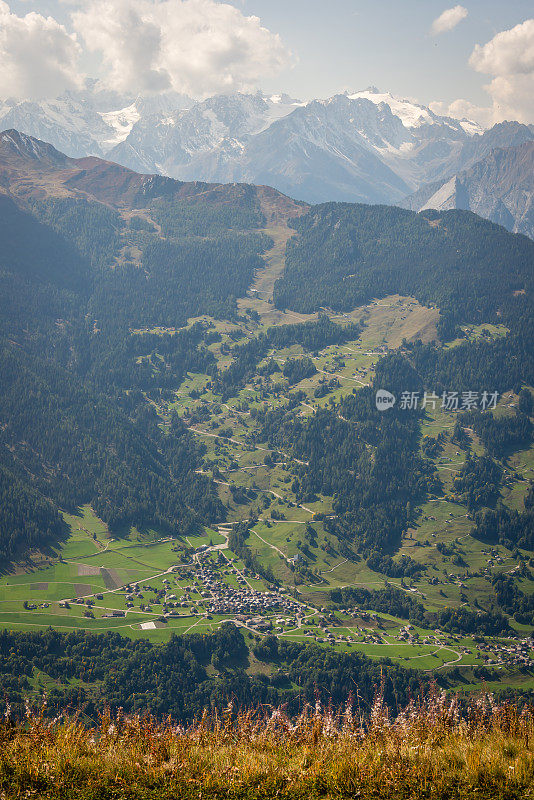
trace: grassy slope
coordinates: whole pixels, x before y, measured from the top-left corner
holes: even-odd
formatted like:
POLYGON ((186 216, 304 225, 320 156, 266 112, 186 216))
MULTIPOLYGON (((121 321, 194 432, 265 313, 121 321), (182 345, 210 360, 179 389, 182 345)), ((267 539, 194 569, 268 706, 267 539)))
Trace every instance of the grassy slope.
MULTIPOLYGON (((218 467, 219 494, 228 507, 229 523, 248 518, 251 510, 260 518, 247 544, 263 565, 271 568, 278 580, 298 591, 302 600, 318 609, 326 603, 328 589, 354 584, 380 589, 389 579, 369 569, 364 561, 342 557, 335 537, 326 535, 322 523, 313 520, 313 512, 332 513, 332 498, 324 497, 298 508, 291 488, 293 463, 284 453, 271 452, 275 465, 266 468, 267 444, 251 441, 255 426, 246 408, 274 406, 284 403, 287 389, 280 372, 270 378, 255 378, 224 405, 207 387, 209 375, 188 374, 172 404, 183 417, 204 408, 209 418, 194 429, 207 448, 203 471, 218 467), (318 545, 309 549, 309 566, 317 575, 315 582, 303 579, 292 568, 289 560, 298 554, 306 521, 313 521, 318 545), (249 500, 236 502, 230 490, 232 486, 248 490, 249 500), (231 439, 219 437, 222 429, 231 431, 231 439), (273 509, 282 520, 272 520, 273 509)), ((124 531, 121 539, 110 540, 107 528, 87 507, 77 516, 66 516, 72 534, 60 552, 64 563, 53 560, 25 564, 22 575, 0 578, 0 623, 19 629, 32 629, 51 624, 63 630, 82 626, 90 630, 116 630, 129 636, 164 641, 174 631, 213 629, 219 621, 171 620, 162 628, 140 628, 143 623, 158 620, 158 607, 144 613, 137 605, 123 618, 103 617, 114 609, 126 611, 125 595, 115 587, 135 580, 161 589, 165 571, 179 560, 175 542, 161 541, 158 531, 124 531), (84 616, 84 605, 61 609, 58 600, 104 592, 104 601, 95 601, 93 620, 84 616), (22 600, 49 607, 23 612, 22 600)), ((445 500, 433 499, 422 507, 417 522, 405 535, 401 550, 426 566, 421 578, 407 584, 431 610, 463 603, 473 604, 476 597, 483 607, 491 592, 488 578, 461 579, 463 571, 437 550, 438 543, 452 544, 472 568, 483 568, 488 560, 488 550, 469 536, 472 525, 465 507, 449 500, 453 479, 466 455, 448 440, 436 464, 444 485, 445 500), (439 575, 439 584, 428 582, 439 575)), ((371 380, 376 362, 387 349, 398 347, 403 338, 430 341, 436 337, 437 309, 423 307, 413 299, 396 295, 375 301, 347 315, 331 315, 337 322, 363 321, 366 327, 360 340, 330 347, 312 356, 318 372, 294 387, 306 393, 300 413, 305 416, 371 380), (338 380, 323 399, 313 395, 323 381, 338 380)), ((266 257, 266 268, 255 277, 254 291, 239 301, 240 323, 210 320, 223 339, 209 346, 222 368, 231 360, 221 345, 247 341, 273 323, 296 322, 295 316, 276 311, 269 302, 274 282, 282 269, 285 243, 293 231, 277 224, 267 230, 275 244, 266 257), (248 316, 257 310, 259 319, 248 316)), ((441 641, 440 645, 405 644, 399 637, 401 620, 383 643, 367 640, 354 620, 347 619, 353 641, 343 641, 344 625, 332 627, 336 649, 357 649, 371 656, 387 655, 407 665, 430 669, 451 663, 468 664, 482 663, 467 637, 460 642, 441 641), (445 651, 446 644, 469 650, 458 659, 458 650, 445 651)), ((503 500, 513 507, 521 508, 527 479, 534 476, 534 448, 511 455, 503 500)), ((437 410, 429 412, 422 428, 423 435, 436 436, 441 430, 450 437, 455 417, 437 410)), ((498 326, 480 326, 464 331, 469 338, 506 335, 498 326)), ((512 568, 514 561, 504 548, 495 548, 496 571, 512 568)), ((303 641, 302 628, 285 623, 277 629, 278 635, 303 641)), ((296 345, 270 354, 281 367, 286 359, 304 352, 296 345)), ((179 548, 224 541, 212 530, 203 537, 179 544, 179 548)), ((322 629, 316 624, 308 626, 310 639, 323 640, 322 629)), ((165 419, 168 405, 158 408, 165 419)), ((203 609, 198 596, 191 604, 203 609)), ((475 440, 474 451, 483 452, 475 440)), ((190 606, 179 613, 190 614, 190 606)), ((254 586, 266 588, 261 580, 254 586)), ((504 406, 514 401, 505 397, 504 406)), ((225 578, 232 586, 233 575, 225 578)))
POLYGON ((512 800, 531 798, 534 775, 534 719, 530 713, 521 715, 513 708, 497 705, 486 695, 473 702, 461 720, 455 703, 438 694, 422 699, 390 720, 377 700, 365 728, 356 709, 341 709, 339 714, 306 707, 297 720, 287 720, 283 711, 275 710, 264 717, 246 713, 234 718, 230 708, 222 719, 205 718, 184 731, 169 724, 159 725, 148 719, 103 716, 96 727, 84 728, 79 720, 68 719, 51 725, 37 715, 30 714, 23 728, 4 727, 0 729, 0 788, 6 800, 23 796, 68 800, 94 800, 104 798, 139 800, 240 798, 254 800, 277 797, 289 800, 348 798, 414 800, 425 798, 512 800))

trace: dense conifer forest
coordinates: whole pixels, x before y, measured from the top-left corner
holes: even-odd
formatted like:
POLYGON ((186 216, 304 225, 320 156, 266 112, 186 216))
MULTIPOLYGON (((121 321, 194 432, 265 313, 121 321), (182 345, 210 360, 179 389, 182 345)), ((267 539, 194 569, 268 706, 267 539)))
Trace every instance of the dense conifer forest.
POLYGON ((109 705, 187 721, 207 707, 221 711, 231 701, 243 707, 284 704, 294 714, 304 702, 342 703, 355 687, 368 706, 384 675, 385 702, 396 711, 435 673, 447 688, 492 677, 487 649, 519 648, 513 682, 530 669, 525 642, 533 627, 534 508, 530 469, 534 380, 532 294, 534 243, 464 211, 415 213, 391 207, 333 203, 309 208, 252 186, 189 184, 120 172, 124 184, 103 185, 82 170, 57 189, 0 196, 0 551, 3 592, 15 587, 17 599, 7 609, 17 626, 42 613, 44 630, 0 633, 0 668, 4 690, 20 713, 24 694, 37 692, 45 675, 51 706, 78 705, 90 716, 109 705), (460 406, 451 418, 399 400, 407 395, 440 397, 453 389, 457 395, 495 393, 508 399, 491 408, 460 406), (50 605, 79 629, 65 634, 48 629, 50 605), (408 337, 390 332, 411 313, 426 320, 408 337), (376 406, 379 389, 398 399, 386 412, 376 406), (98 633, 112 616, 125 630, 98 633), (23 594, 28 584, 40 592, 39 607, 23 594), (27 584, 43 568, 59 572, 27 584))
POLYGON ((356 654, 341 654, 294 643, 279 643, 276 637, 266 637, 254 646, 254 655, 259 661, 276 665, 274 676, 249 676, 246 671, 249 651, 242 633, 229 623, 212 636, 190 634, 184 637, 173 637, 166 645, 156 646, 148 642, 133 642, 116 634, 96 635, 78 631, 65 635, 52 630, 31 634, 3 631, 0 635, 0 659, 3 691, 8 693, 15 712, 23 716, 23 696, 32 687, 29 680, 36 670, 42 670, 58 682, 47 699, 57 709, 73 703, 91 717, 110 703, 115 708, 122 707, 127 713, 148 711, 161 718, 169 714, 176 720, 185 722, 199 716, 206 707, 221 712, 231 701, 237 708, 284 703, 294 714, 304 703, 316 701, 342 703, 357 684, 363 702, 370 704, 385 668, 387 676, 384 686, 386 703, 396 710, 429 682, 412 670, 405 670, 388 662, 381 665, 356 654), (217 666, 218 678, 210 674, 210 666, 217 666))

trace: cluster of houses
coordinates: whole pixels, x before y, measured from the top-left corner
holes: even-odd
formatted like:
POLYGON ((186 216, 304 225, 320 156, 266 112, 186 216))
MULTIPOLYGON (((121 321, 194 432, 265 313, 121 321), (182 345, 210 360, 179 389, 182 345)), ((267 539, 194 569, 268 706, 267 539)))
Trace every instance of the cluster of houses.
MULTIPOLYGON (((306 628, 301 629, 303 634, 313 638, 318 642, 340 642, 353 643, 357 641, 371 644, 389 643, 396 639, 399 643, 415 645, 430 645, 441 647, 455 643, 454 649, 458 654, 472 656, 474 648, 459 644, 464 637, 458 634, 445 633, 439 630, 421 637, 412 624, 406 624, 395 634, 377 631, 374 627, 368 628, 356 624, 349 626, 362 637, 357 639, 350 635, 339 635, 335 629, 328 631, 326 619, 319 622, 319 626, 323 628, 322 636, 317 636, 317 632, 306 628)), ((530 638, 516 639, 494 639, 476 642, 476 656, 488 666, 515 666, 532 668, 534 664, 534 640, 530 638)), ((380 617, 374 612, 365 612, 356 607, 338 609, 337 613, 348 614, 376 625, 380 617)))
POLYGON ((493 643, 477 643, 478 656, 482 658, 486 665, 491 666, 496 666, 500 664, 532 667, 534 663, 534 658, 533 643, 532 639, 523 639, 518 641, 493 643))
POLYGON ((261 614, 283 611, 292 614, 301 613, 301 606, 289 596, 273 591, 262 592, 252 588, 247 582, 245 578, 235 571, 238 586, 235 587, 220 579, 216 572, 207 564, 203 563, 196 574, 203 587, 202 595, 206 601, 207 613, 212 614, 234 614, 245 617, 251 614, 261 614))

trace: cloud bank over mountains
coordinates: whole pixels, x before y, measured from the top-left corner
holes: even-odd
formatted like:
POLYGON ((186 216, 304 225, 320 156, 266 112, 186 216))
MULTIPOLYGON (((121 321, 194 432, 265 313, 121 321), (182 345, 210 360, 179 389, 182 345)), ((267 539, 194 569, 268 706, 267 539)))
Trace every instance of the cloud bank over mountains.
POLYGON ((155 3, 148 0, 97 0, 84 6, 72 15, 73 26, 89 50, 100 54, 107 69, 106 81, 110 89, 129 92, 134 85, 141 92, 178 91, 198 98, 220 92, 253 89, 264 76, 275 73, 290 63, 290 56, 279 36, 262 26, 257 16, 246 16, 233 5, 207 0, 161 0, 155 3))
POLYGON ((489 95, 492 104, 487 107, 477 106, 465 99, 459 99, 448 105, 441 103, 430 104, 435 113, 450 115, 459 118, 464 116, 473 119, 486 126, 505 120, 515 120, 525 123, 534 122, 534 19, 529 19, 508 30, 500 32, 484 45, 476 45, 469 59, 469 64, 475 71, 491 77, 490 82, 483 87, 489 95))
MULTIPOLYGON (((0 0, 0 100, 43 100, 57 97, 67 90, 78 90, 96 77, 100 89, 144 95, 156 95, 174 92, 201 99, 218 94, 255 91, 267 79, 290 66, 296 59, 278 34, 265 27, 258 16, 246 14, 237 4, 214 0, 63 0, 64 21, 33 11, 18 15, 5 0, 0 0), (89 75, 92 64, 98 75, 89 75)), ((470 118, 487 127, 508 118, 527 123, 534 122, 534 19, 528 19, 511 28, 500 32, 487 42, 475 45, 468 62, 471 69, 489 78, 484 87, 489 97, 489 105, 477 105, 467 98, 459 98, 451 103, 434 102, 429 105, 435 113, 461 119, 470 118)), ((435 36, 448 35, 469 16, 467 9, 460 4, 446 9, 433 21, 430 33, 435 36)))
POLYGON ((65 27, 52 18, 33 12, 20 17, 12 13, 7 3, 0 0, 0 98, 14 97, 20 99, 56 96, 66 90, 80 88, 83 81, 78 69, 78 60, 82 52, 75 33, 69 33, 65 27))
POLYGON ((469 62, 476 71, 493 76, 491 82, 485 87, 493 101, 493 117, 495 121, 508 117, 524 122, 532 122, 534 114, 534 18, 507 30, 499 33, 483 46, 476 45, 469 62))
POLYGON ((19 16, 11 12, 7 2, 0 0, 0 96, 18 99, 43 99, 57 96, 66 90, 80 88, 86 78, 80 66, 83 52, 94 53, 102 63, 103 72, 100 78, 103 88, 140 93, 157 93, 172 90, 189 94, 198 98, 217 93, 253 89, 263 79, 290 64, 292 57, 278 35, 263 27, 258 16, 247 16, 231 4, 209 0, 93 0, 75 6, 71 14, 71 31, 51 17, 34 12, 19 16))

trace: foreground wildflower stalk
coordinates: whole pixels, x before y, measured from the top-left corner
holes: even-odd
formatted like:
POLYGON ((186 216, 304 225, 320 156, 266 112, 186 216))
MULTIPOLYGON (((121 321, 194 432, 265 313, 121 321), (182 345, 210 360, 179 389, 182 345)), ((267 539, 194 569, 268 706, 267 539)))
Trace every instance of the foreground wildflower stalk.
POLYGON ((115 798, 123 800, 186 798, 259 798, 407 798, 492 799, 534 798, 534 714, 510 704, 497 703, 488 693, 475 699, 461 712, 457 701, 434 689, 430 695, 412 702, 396 716, 391 715, 378 692, 372 710, 364 719, 351 698, 341 709, 305 706, 297 718, 288 718, 283 708, 239 712, 230 705, 222 714, 205 712, 201 719, 185 727, 175 726, 170 719, 163 723, 146 716, 104 713, 95 727, 87 728, 76 715, 49 719, 43 706, 35 713, 27 706, 26 719, 17 724, 10 719, 9 710, 0 725, 0 793, 6 799, 23 797, 92 799, 115 798))

